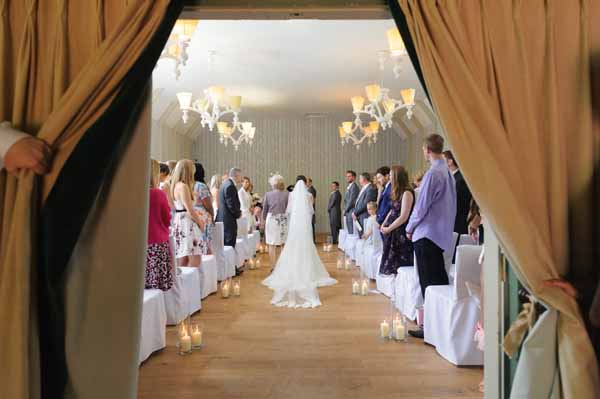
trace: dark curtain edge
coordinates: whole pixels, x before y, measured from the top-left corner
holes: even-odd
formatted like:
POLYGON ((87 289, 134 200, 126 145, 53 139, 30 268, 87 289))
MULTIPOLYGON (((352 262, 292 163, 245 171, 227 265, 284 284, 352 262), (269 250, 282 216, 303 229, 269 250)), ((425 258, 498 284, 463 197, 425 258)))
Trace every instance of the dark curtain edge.
POLYGON ((427 98, 432 105, 431 100, 425 81, 418 57, 415 45, 408 26, 406 18, 397 0, 388 0, 388 4, 394 20, 399 31, 403 41, 410 60, 414 68, 420 83, 424 90, 427 98))
POLYGON ((39 321, 41 395, 42 399, 53 399, 63 397, 68 380, 68 373, 65 350, 65 290, 67 265, 89 214, 102 187, 114 164, 118 162, 122 144, 128 141, 134 129, 126 129, 133 119, 139 117, 140 104, 144 102, 147 86, 151 79, 152 72, 173 27, 183 8, 183 0, 172 0, 167 9, 164 18, 147 47, 124 78, 123 87, 104 114, 87 130, 65 163, 40 212, 38 236, 39 246, 36 269, 38 276, 37 296, 39 321))

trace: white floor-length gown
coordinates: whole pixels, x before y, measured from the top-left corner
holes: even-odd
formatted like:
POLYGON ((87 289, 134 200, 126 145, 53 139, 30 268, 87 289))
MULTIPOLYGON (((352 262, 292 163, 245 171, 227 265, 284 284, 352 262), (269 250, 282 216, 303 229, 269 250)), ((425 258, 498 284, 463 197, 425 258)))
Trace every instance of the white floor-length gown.
POLYGON ((313 240, 312 229, 312 215, 314 211, 312 204, 312 196, 303 181, 298 181, 291 195, 288 203, 289 225, 287 240, 273 272, 263 283, 274 291, 271 303, 276 306, 285 306, 293 308, 313 308, 321 305, 317 288, 337 284, 336 280, 330 277, 319 256, 313 240))

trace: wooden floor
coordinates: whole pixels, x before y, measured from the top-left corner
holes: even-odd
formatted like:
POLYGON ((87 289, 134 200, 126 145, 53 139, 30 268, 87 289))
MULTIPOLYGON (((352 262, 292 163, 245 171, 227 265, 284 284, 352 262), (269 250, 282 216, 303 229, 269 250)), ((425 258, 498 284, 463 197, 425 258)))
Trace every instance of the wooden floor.
POLYGON ((260 269, 244 272, 242 279, 242 296, 224 300, 215 294, 203 301, 202 310, 192 318, 203 323, 205 348, 188 356, 179 356, 174 345, 176 329, 170 326, 167 331, 167 348, 151 356, 140 368, 138 397, 143 399, 192 398, 252 399, 257 398, 307 399, 396 398, 408 399, 441 398, 482 398, 477 386, 484 376, 481 368, 457 368, 440 357, 433 348, 416 339, 410 339, 407 343, 385 342, 378 338, 379 324, 389 313, 389 300, 382 295, 371 294, 367 297, 352 297, 350 284, 357 271, 339 271, 335 268, 338 252, 320 253, 331 275, 338 280, 338 285, 319 289, 323 306, 315 309, 297 309, 277 308, 270 305, 271 291, 259 283, 269 274, 268 256, 262 255, 260 269))

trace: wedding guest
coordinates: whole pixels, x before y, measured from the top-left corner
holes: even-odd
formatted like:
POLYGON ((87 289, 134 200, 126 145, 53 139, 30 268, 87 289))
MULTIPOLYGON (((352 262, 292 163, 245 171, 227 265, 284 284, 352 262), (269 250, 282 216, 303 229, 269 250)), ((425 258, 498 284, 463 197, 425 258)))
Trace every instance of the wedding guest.
POLYGON ((219 175, 213 175, 209 183, 212 200, 213 209, 214 215, 216 215, 219 205, 218 203, 219 191, 222 184, 222 177, 219 175))
POLYGON ((214 210, 212 206, 212 197, 209 189, 205 182, 205 171, 201 163, 195 162, 195 171, 194 178, 195 182, 193 190, 193 194, 195 199, 194 208, 200 210, 200 214, 205 224, 201 240, 206 243, 202 246, 206 249, 206 254, 212 253, 211 249, 214 214, 214 210))
POLYGON ((159 289, 163 291, 169 290, 173 284, 173 265, 171 251, 169 245, 169 228, 171 220, 171 216, 170 207, 165 193, 158 187, 159 183, 160 166, 157 161, 151 159, 151 175, 150 186, 147 257, 145 273, 145 289, 159 289))
POLYGON ((415 202, 418 198, 420 190, 420 186, 425 172, 422 171, 417 173, 413 176, 413 180, 412 185, 414 191, 415 197, 415 202))
POLYGON ((357 222, 360 227, 358 234, 361 238, 364 231, 364 222, 368 217, 367 204, 370 202, 376 202, 377 198, 377 189, 372 183, 370 174, 364 171, 359 177, 359 184, 361 185, 361 189, 357 198, 354 210, 352 216, 353 220, 357 222))
POLYGON ((205 225, 201 211, 194 208, 193 190, 195 169, 194 164, 191 160, 184 159, 177 162, 171 178, 171 194, 173 198, 175 209, 175 214, 172 224, 172 233, 176 249, 175 257, 176 257, 180 266, 190 266, 199 267, 201 263, 201 258, 202 254, 206 253, 206 242, 201 239, 205 225))
POLYGON ((331 183, 331 193, 329 197, 328 206, 328 213, 330 225, 332 239, 332 243, 337 246, 339 237, 339 231, 342 227, 341 210, 341 205, 342 197, 339 191, 339 182, 335 181, 331 183))
POLYGON ((379 272, 385 275, 395 275, 399 267, 414 265, 413 252, 413 244, 406 234, 406 227, 414 207, 414 193, 410 186, 408 174, 405 168, 399 165, 393 165, 391 169, 390 178, 390 198, 391 202, 390 206, 390 210, 383 223, 381 229, 383 236, 383 252, 379 272))
POLYGON ((355 182, 356 178, 356 173, 349 169, 346 173, 346 180, 348 184, 344 198, 344 212, 343 214, 345 218, 346 228, 348 234, 354 234, 353 218, 352 217, 358 195, 360 190, 355 182))
POLYGON ((229 173, 228 178, 222 185, 219 191, 218 198, 219 206, 216 219, 217 222, 223 222, 224 228, 224 242, 225 246, 235 247, 237 236, 237 221, 241 216, 240 203, 236 186, 241 184, 241 169, 237 168, 232 168, 229 173))
POLYGON ((471 199, 471 200, 469 213, 467 219, 468 230, 469 234, 479 245, 483 245, 484 240, 483 221, 480 211, 479 207, 474 198, 471 199))
POLYGON ((250 209, 252 205, 252 199, 251 190, 252 184, 250 178, 245 176, 242 180, 242 187, 239 189, 238 194, 240 204, 240 208, 242 213, 242 217, 247 220, 248 231, 251 231, 253 228, 253 218, 250 209))
MULTIPOLYGON (((416 258, 417 270, 422 293, 424 299, 427 287, 431 285, 449 285, 448 276, 445 268, 443 252, 454 250, 453 231, 456 214, 456 195, 455 182, 442 155, 444 140, 439 134, 431 134, 424 140, 423 153, 431 166, 424 176, 420 186, 420 193, 406 229, 407 237, 413 241, 414 251, 416 258)), ((423 338, 423 331, 422 327, 417 330, 411 330, 410 335, 419 338, 423 338)))
POLYGON ((472 197, 471 193, 455 159, 451 150, 445 150, 443 155, 449 169, 454 177, 456 187, 457 203, 457 209, 454 227, 454 232, 461 234, 467 234, 468 230, 466 221, 468 216, 472 197))
POLYGON ((280 175, 273 175, 269 180, 272 190, 268 192, 264 195, 262 216, 265 233, 265 241, 268 246, 271 264, 275 265, 278 255, 279 247, 285 244, 288 230, 288 224, 287 209, 289 197, 289 192, 285 189, 284 178, 280 175))
POLYGON ((391 206, 391 201, 390 197, 391 193, 390 180, 390 168, 386 166, 382 166, 377 170, 376 175, 376 179, 379 186, 382 187, 382 192, 378 199, 377 222, 380 225, 382 225, 390 210, 391 206))
POLYGON ((307 189, 311 194, 313 197, 313 209, 312 222, 313 242, 317 243, 316 242, 316 234, 315 230, 316 220, 316 202, 317 192, 313 185, 313 180, 309 177, 306 179, 307 189))
POLYGON ((5 168, 7 172, 16 176, 21 169, 28 169, 39 175, 47 174, 50 170, 52 155, 52 149, 44 141, 26 133, 14 129, 8 121, 4 121, 0 123, 0 170, 5 168))
POLYGON ((163 189, 163 188, 168 182, 168 180, 170 176, 170 171, 169 166, 165 163, 160 163, 159 185, 159 188, 163 189))
POLYGON ((253 207, 252 213, 254 218, 254 222, 255 230, 259 231, 262 233, 264 230, 264 226, 262 222, 262 216, 263 206, 261 202, 257 202, 253 207))

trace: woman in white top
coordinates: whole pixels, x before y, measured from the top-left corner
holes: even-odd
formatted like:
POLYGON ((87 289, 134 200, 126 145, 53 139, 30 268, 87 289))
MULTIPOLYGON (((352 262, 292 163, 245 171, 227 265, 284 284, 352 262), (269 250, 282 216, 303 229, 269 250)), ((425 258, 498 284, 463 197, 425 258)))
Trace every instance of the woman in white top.
POLYGON ((175 215, 172 221, 171 231, 175 244, 175 256, 178 260, 179 266, 187 266, 200 267, 202 254, 206 253, 206 242, 201 239, 205 224, 202 211, 194 208, 194 202, 193 194, 195 166, 191 160, 181 160, 177 164, 172 174, 171 181, 171 190, 175 211, 175 215))
POLYGON ((247 226, 249 231, 253 231, 254 222, 254 218, 251 212, 252 201, 252 197, 250 192, 252 184, 249 177, 244 177, 242 182, 242 186, 238 192, 238 196, 240 201, 240 207, 242 214, 242 218, 244 218, 248 221, 247 226))
POLYGON ((212 198, 212 203, 214 215, 216 216, 218 208, 218 203, 219 191, 221 187, 222 183, 222 176, 220 175, 213 175, 210 181, 209 187, 212 198))

